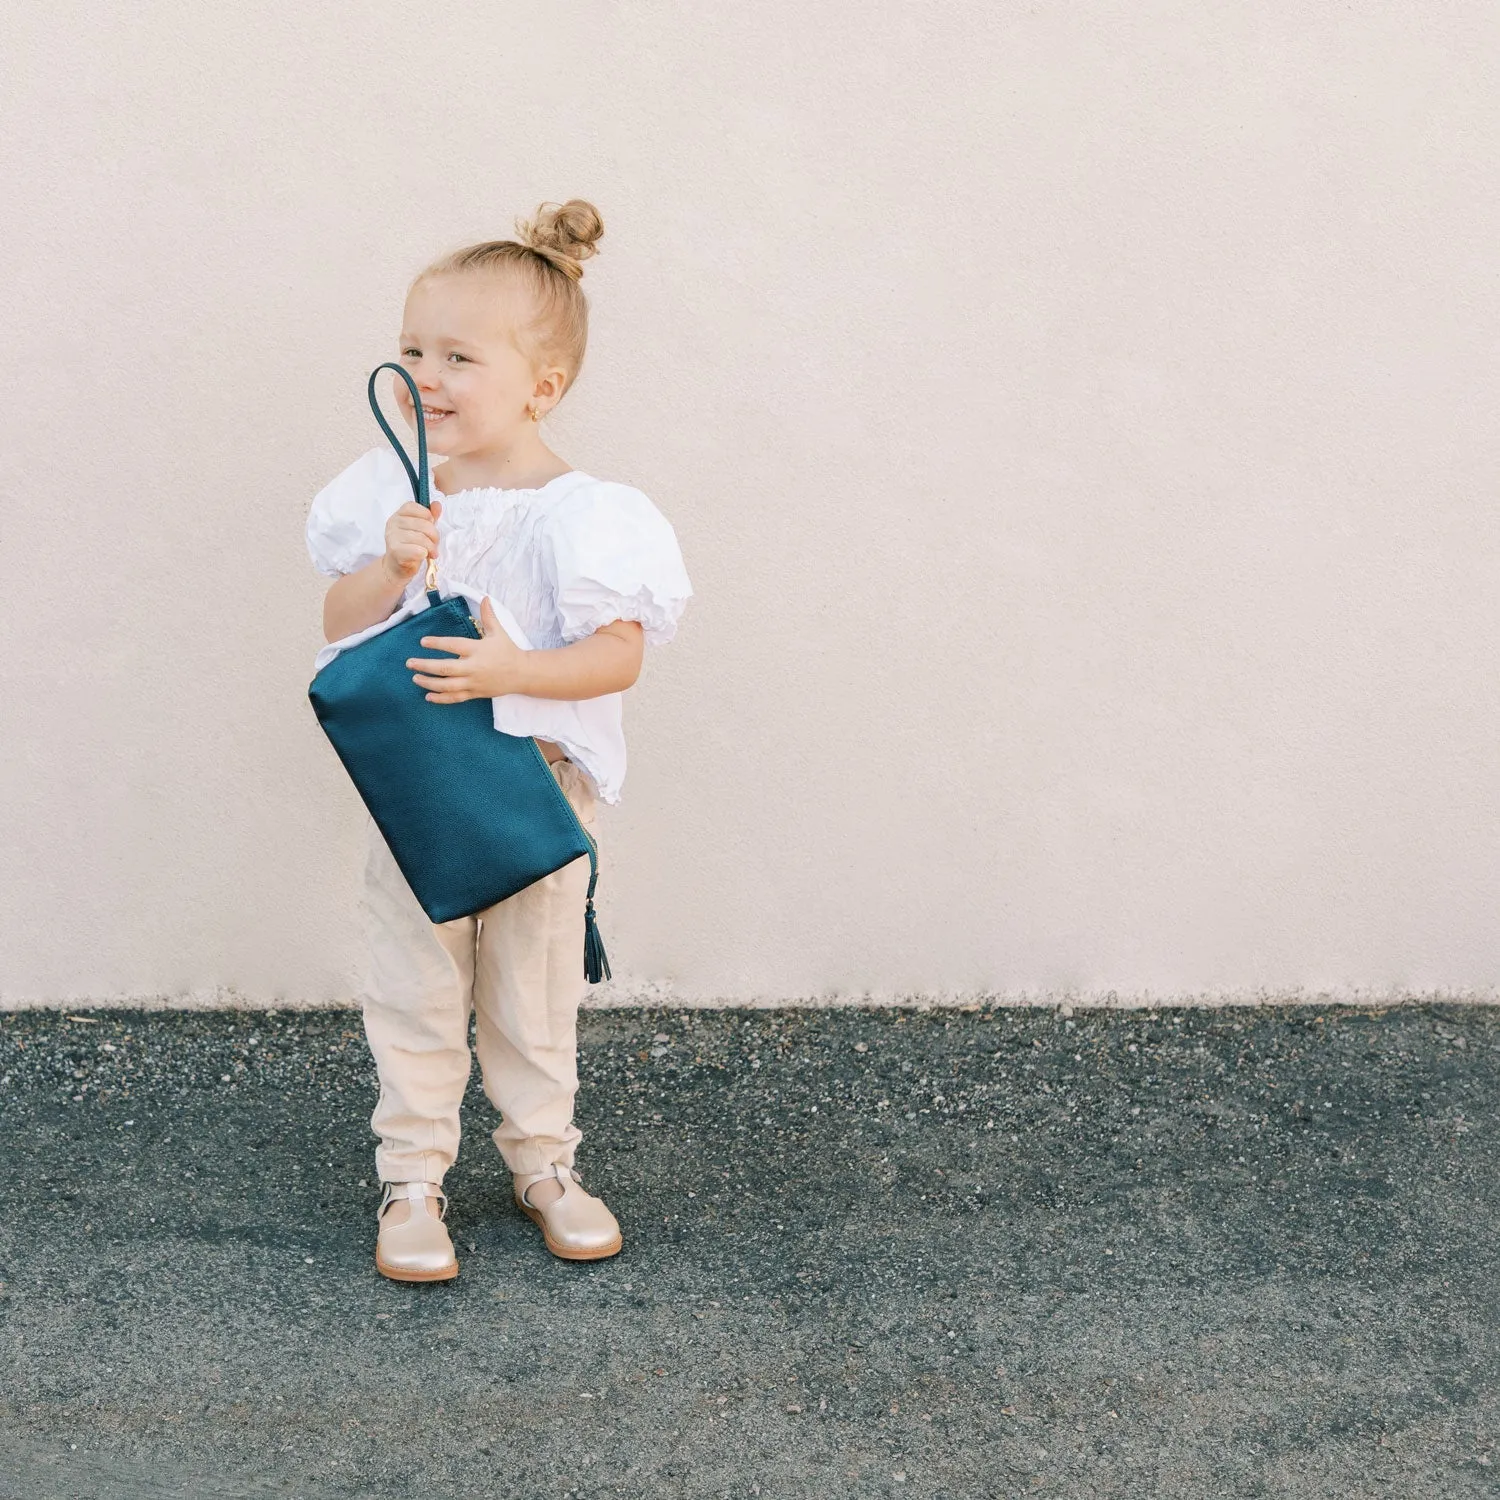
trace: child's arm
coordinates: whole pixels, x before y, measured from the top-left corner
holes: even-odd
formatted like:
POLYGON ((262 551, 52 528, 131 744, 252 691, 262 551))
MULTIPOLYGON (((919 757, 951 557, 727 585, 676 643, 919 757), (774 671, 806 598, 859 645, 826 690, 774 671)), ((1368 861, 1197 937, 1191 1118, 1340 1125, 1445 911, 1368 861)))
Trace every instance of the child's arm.
POLYGON ((434 500, 431 511, 415 502, 406 502, 388 520, 385 531, 386 551, 381 557, 335 580, 324 597, 324 638, 330 642, 355 633, 386 619, 398 605, 412 576, 438 551, 436 518, 441 515, 441 501, 434 500))
POLYGON ((407 579, 392 579, 386 557, 382 556, 354 572, 343 576, 331 584, 325 596, 323 618, 325 639, 331 642, 360 631, 388 617, 399 603, 405 591, 407 579))
POLYGON ((485 598, 481 604, 483 637, 478 642, 460 637, 424 636, 419 643, 426 649, 455 654, 433 658, 410 658, 407 663, 416 685, 426 690, 429 702, 454 703, 477 697, 494 697, 513 692, 541 698, 579 700, 625 690, 639 678, 644 650, 644 628, 634 620, 613 620, 571 644, 559 648, 523 650, 512 641, 485 598))

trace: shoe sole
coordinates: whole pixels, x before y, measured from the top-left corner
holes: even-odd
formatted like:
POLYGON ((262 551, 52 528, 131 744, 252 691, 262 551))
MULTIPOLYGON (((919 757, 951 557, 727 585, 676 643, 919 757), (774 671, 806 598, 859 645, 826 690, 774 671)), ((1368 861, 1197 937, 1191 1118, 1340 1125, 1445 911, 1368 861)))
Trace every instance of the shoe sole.
POLYGON ((408 1282, 426 1282, 452 1279, 458 1275, 459 1265, 456 1260, 450 1267, 441 1268, 435 1271, 413 1271, 392 1267, 382 1261, 378 1253, 375 1258, 376 1268, 381 1274, 389 1279, 408 1282))
POLYGON ((545 1245, 554 1256, 571 1261, 586 1261, 611 1257, 621 1251, 623 1243, 622 1235, 617 1235, 614 1240, 601 1247, 581 1250, 562 1246, 553 1240, 547 1232, 545 1222, 539 1210, 517 1200, 517 1207, 541 1229, 545 1245))

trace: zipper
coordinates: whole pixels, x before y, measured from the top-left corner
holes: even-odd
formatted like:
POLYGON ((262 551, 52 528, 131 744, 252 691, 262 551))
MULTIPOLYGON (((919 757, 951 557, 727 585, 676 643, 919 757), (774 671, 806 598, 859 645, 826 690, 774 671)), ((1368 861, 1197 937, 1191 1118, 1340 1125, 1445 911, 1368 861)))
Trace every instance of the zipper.
MULTIPOLYGON (((560 797, 572 817, 575 824, 588 842, 593 853, 595 869, 597 867, 598 843, 583 825, 566 794, 558 787, 560 797)), ((528 740, 549 776, 554 776, 551 768, 535 739, 529 736, 528 740)), ((478 638, 483 639, 483 632, 479 621, 471 614, 466 616, 474 627, 478 638)))
POLYGON ((552 777, 561 799, 571 815, 576 826, 588 842, 594 854, 595 865, 597 866, 598 845, 596 840, 582 823, 566 794, 556 782, 551 768, 535 739, 528 736, 528 741, 550 777, 552 777))
POLYGON ((560 785, 534 737, 528 736, 528 740, 577 828, 587 840, 590 863, 590 874, 585 906, 585 930, 584 957, 585 977, 591 984, 611 975, 598 927, 594 906, 594 893, 599 873, 598 845, 595 839, 583 825, 569 798, 560 785))

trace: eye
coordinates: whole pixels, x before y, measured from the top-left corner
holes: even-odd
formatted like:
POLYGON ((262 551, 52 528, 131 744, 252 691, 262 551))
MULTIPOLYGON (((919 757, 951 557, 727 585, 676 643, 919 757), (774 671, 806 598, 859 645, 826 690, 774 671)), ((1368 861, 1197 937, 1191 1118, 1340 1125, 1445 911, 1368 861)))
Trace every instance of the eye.
POLYGON ((420 351, 415 348, 406 348, 401 351, 402 357, 410 355, 419 355, 420 351))
POLYGON ((466 357, 456 351, 451 351, 450 357, 462 360, 466 360, 466 357))

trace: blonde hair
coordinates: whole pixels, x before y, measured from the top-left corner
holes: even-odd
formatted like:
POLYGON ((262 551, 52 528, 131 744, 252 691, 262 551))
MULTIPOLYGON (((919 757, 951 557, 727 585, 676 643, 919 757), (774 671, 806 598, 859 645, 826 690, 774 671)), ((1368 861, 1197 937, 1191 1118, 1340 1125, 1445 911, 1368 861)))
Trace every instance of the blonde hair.
POLYGON ((519 239, 479 242, 448 253, 425 268, 412 282, 412 287, 434 276, 494 270, 519 279, 532 312, 513 331, 520 347, 536 368, 554 363, 565 370, 564 392, 572 387, 582 366, 587 342, 589 304, 579 284, 583 273, 581 262, 593 256, 604 229, 600 215, 592 204, 577 197, 561 204, 543 203, 532 221, 516 220, 519 239))

